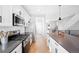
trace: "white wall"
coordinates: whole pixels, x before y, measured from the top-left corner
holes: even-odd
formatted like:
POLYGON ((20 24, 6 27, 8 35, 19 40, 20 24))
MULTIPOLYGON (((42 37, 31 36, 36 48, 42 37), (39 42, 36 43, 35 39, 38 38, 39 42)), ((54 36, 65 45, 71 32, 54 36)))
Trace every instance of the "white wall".
POLYGON ((61 8, 61 17, 63 18, 73 14, 79 13, 79 5, 62 5, 61 8))
POLYGON ((12 26, 12 8, 11 7, 13 6, 9 5, 1 5, 2 9, 1 7, 2 11, 1 9, 2 13, 1 12, 2 16, 2 23, 0 23, 0 26, 12 26))

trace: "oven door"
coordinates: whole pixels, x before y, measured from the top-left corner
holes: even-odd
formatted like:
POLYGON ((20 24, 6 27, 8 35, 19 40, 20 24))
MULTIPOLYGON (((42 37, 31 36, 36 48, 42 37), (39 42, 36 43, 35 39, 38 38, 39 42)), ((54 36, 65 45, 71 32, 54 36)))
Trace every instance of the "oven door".
POLYGON ((28 42, 27 38, 23 43, 24 44, 23 47, 25 47, 28 42))
POLYGON ((28 53, 29 51, 30 45, 30 41, 28 37, 24 42, 23 40, 23 43, 24 53, 28 53))

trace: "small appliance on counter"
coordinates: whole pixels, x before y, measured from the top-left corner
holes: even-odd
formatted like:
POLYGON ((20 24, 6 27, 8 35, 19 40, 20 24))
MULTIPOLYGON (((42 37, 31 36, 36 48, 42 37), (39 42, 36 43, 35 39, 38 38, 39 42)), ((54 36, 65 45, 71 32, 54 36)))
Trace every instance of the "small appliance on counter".
POLYGON ((2 34, 0 36, 2 49, 3 51, 7 48, 8 40, 8 34, 10 33, 2 31, 0 33, 2 34))

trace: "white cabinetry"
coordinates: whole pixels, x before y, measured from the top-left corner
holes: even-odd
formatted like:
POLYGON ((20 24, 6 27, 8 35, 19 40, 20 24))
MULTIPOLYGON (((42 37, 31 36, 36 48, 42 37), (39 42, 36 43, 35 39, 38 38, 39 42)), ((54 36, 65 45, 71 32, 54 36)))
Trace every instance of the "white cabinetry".
POLYGON ((21 6, 17 5, 13 5, 12 8, 12 13, 14 13, 20 15, 23 13, 22 10, 21 6))
POLYGON ((1 9, 0 7, 1 11, 1 14, 0 15, 2 15, 2 24, 1 22, 0 26, 11 26, 12 24, 12 8, 11 7, 13 6, 9 5, 2 5, 1 7, 0 5, 1 9))
POLYGON ((0 26, 2 23, 2 6, 0 6, 0 26))
POLYGON ((2 16, 2 6, 0 6, 0 16, 2 16))
POLYGON ((22 43, 18 45, 11 53, 22 53, 22 43))
POLYGON ((48 39, 48 45, 51 53, 57 53, 57 47, 54 40, 50 37, 48 39))
POLYGON ((60 45, 52 38, 49 36, 48 39, 48 45, 51 53, 70 53, 66 50, 60 45))

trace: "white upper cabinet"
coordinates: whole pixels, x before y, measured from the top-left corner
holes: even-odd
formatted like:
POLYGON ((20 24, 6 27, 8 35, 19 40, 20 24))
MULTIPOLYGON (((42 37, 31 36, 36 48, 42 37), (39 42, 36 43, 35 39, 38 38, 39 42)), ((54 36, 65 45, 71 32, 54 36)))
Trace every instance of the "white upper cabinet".
POLYGON ((2 6, 0 6, 0 26, 2 22, 2 6))
POLYGON ((22 10, 21 6, 17 5, 13 5, 12 8, 12 13, 14 13, 20 15, 22 14, 22 10))
POLYGON ((0 16, 2 16, 2 6, 0 6, 0 16))
POLYGON ((3 5, 1 6, 1 10, 2 14, 1 12, 2 18, 2 24, 1 22, 0 26, 11 26, 12 24, 12 8, 11 7, 13 6, 9 5, 3 5))
POLYGON ((28 13, 24 8, 23 11, 22 16, 25 20, 25 26, 27 24, 30 19, 30 17, 28 13))

